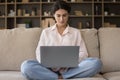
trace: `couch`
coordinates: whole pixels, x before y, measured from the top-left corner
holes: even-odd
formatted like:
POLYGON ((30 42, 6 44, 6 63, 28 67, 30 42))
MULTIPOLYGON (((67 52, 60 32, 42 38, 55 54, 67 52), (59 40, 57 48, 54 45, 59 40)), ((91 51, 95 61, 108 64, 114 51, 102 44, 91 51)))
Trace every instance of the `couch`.
MULTIPOLYGON (((0 30, 0 80, 26 80, 23 76, 20 71, 20 67, 22 62, 29 59, 36 59, 35 50, 36 49, 39 38, 42 31, 42 28, 16 28, 12 29, 6 29, 0 30)), ((82 29, 80 30, 82 34, 84 40, 90 57, 96 57, 100 58, 103 63, 103 66, 100 74, 98 74, 93 77, 86 78, 82 78, 72 79, 73 80, 120 80, 120 61, 119 63, 120 57, 120 29, 118 28, 100 28, 99 30, 92 28, 94 29, 82 29)))

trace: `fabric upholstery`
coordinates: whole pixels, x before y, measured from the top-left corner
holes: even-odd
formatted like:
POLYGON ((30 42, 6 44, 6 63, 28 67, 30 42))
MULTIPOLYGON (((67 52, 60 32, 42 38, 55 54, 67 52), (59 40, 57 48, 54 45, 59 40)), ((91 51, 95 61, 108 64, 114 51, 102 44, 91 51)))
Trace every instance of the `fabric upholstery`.
POLYGON ((103 77, 109 80, 120 80, 120 72, 108 72, 110 73, 106 73, 102 76, 105 76, 103 77))
MULTIPOLYGON (((0 71, 0 80, 28 80, 20 73, 22 72, 16 71, 0 71)), ((99 76, 100 77, 96 76, 93 78, 83 78, 69 79, 70 80, 105 80, 103 77, 99 76)), ((61 80, 63 80, 62 78, 61 80)), ((65 78, 64 80, 66 80, 65 78)), ((59 78, 59 80, 60 80, 60 79, 59 78)), ((67 80, 68 80, 68 79, 67 78, 67 80)))
MULTIPOLYGON (((36 59, 35 52, 42 29, 40 28, 27 28, 29 29, 23 28, 14 28, 16 29, 12 29, 0 30, 0 80, 26 80, 20 72, 20 66, 23 61, 30 59, 36 59)), ((119 61, 120 55, 120 43, 119 45, 120 38, 119 33, 120 35, 120 28, 102 28, 98 30, 94 29, 82 29, 80 30, 82 34, 84 40, 90 57, 100 57, 103 63, 103 70, 102 68, 103 75, 96 75, 93 77, 87 78, 83 78, 69 79, 72 80, 120 80, 120 65, 119 61)))
POLYGON ((0 80, 28 80, 20 73, 22 72, 16 71, 0 71, 0 80))
POLYGON ((120 32, 120 28, 102 28, 100 29, 99 30, 99 35, 100 49, 100 56, 103 63, 103 70, 101 71, 106 72, 116 71, 120 70, 120 34, 119 36, 120 32))
POLYGON ((77 79, 68 79, 71 80, 106 80, 103 78, 79 78, 77 79))
POLYGON ((97 30, 93 28, 94 29, 82 29, 81 32, 86 45, 89 55, 89 56, 94 57, 99 57, 99 48, 98 39, 97 30))
POLYGON ((23 61, 29 59, 35 59, 35 51, 37 44, 38 41, 40 36, 41 29, 37 28, 31 29, 19 29, 15 28, 17 29, 6 30, 8 29, 4 30, 0 30, 0 46, 1 44, 0 49, 0 65, 3 65, 1 66, 0 66, 0 70, 20 70, 20 66, 23 61))

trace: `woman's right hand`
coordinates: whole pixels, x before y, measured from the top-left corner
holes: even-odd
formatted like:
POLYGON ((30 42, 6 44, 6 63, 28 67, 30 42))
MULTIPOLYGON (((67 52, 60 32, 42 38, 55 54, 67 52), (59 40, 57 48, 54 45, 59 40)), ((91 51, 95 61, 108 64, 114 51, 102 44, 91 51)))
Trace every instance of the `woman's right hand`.
POLYGON ((51 68, 51 70, 55 72, 59 71, 61 73, 68 69, 69 68, 51 68))
POLYGON ((59 71, 60 68, 50 68, 51 70, 55 72, 59 71))

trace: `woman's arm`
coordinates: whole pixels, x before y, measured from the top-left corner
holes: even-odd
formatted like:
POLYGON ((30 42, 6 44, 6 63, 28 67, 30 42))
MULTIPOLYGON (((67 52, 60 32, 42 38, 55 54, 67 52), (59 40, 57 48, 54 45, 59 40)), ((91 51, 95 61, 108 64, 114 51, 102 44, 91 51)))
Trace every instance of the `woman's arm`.
POLYGON ((77 45, 81 46, 80 47, 79 52, 79 61, 80 61, 88 57, 88 54, 85 43, 81 35, 81 34, 80 30, 78 33, 77 45))
POLYGON ((42 63, 41 62, 40 55, 41 57, 40 52, 40 46, 44 46, 45 44, 45 34, 44 30, 43 30, 40 36, 40 37, 37 48, 36 49, 36 60, 37 58, 38 62, 42 63))

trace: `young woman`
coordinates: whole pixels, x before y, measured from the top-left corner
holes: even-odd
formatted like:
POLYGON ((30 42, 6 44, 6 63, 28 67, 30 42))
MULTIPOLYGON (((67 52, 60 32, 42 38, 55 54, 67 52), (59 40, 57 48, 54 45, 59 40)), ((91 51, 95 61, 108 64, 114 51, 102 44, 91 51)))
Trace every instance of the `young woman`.
POLYGON ((29 80, 57 80, 59 78, 69 79, 70 78, 78 78, 89 77, 93 76, 98 73, 101 69, 102 64, 100 60, 96 58, 88 58, 88 55, 85 44, 81 36, 81 34, 79 30, 75 28, 69 26, 68 22, 69 16, 69 12, 70 14, 71 9, 70 5, 66 2, 61 0, 57 0, 53 6, 52 9, 52 13, 54 17, 56 22, 55 25, 52 26, 48 28, 44 29, 42 33, 36 50, 36 56, 37 60, 28 60, 22 63, 21 67, 21 71, 25 77, 29 80), (45 66, 41 65, 40 56, 40 46, 70 46, 68 45, 73 46, 80 46, 79 54, 80 62, 78 67, 72 68, 46 68, 45 66))

